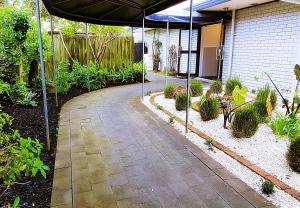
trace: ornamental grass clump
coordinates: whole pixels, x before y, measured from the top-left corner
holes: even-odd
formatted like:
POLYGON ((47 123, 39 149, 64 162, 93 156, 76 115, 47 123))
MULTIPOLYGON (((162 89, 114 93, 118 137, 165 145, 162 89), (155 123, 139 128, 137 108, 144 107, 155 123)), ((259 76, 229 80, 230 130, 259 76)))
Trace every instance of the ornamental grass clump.
POLYGON ((232 132, 233 136, 238 138, 245 137, 250 137, 254 135, 258 128, 259 121, 255 108, 251 105, 250 104, 246 106, 239 109, 235 112, 234 118, 232 124, 232 132))
POLYGON ((220 81, 215 81, 211 83, 210 88, 211 92, 215 94, 218 94, 222 93, 223 89, 222 88, 222 82, 220 81))
POLYGON ((275 91, 270 89, 269 85, 266 85, 258 91, 254 104, 256 110, 262 121, 266 118, 270 116, 271 116, 273 110, 276 106, 277 98, 275 91))
POLYGON ((228 79, 225 85, 225 93, 228 95, 232 95, 232 93, 236 86, 239 86, 240 89, 242 86, 242 85, 238 77, 232 77, 228 79))
POLYGON ((274 184, 270 181, 265 181, 262 185, 262 192, 265 194, 269 196, 275 192, 274 188, 274 184))
POLYGON ((298 138, 292 139, 287 153, 286 156, 288 163, 292 170, 298 173, 300 173, 300 135, 298 138))
POLYGON ((219 100, 215 97, 204 97, 200 102, 199 106, 201 119, 204 121, 208 121, 214 119, 218 117, 220 104, 219 105, 219 100))
POLYGON ((190 91, 192 96, 194 97, 201 96, 203 93, 203 85, 202 81, 198 80, 191 80, 190 87, 190 91))
POLYGON ((175 91, 176 87, 174 84, 168 84, 164 89, 164 94, 165 98, 174 98, 175 91))
MULTIPOLYGON (((175 99, 176 99, 175 104, 176 110, 180 111, 182 110, 186 110, 187 106, 187 94, 185 93, 180 93, 182 94, 178 94, 175 99)), ((189 96, 189 106, 191 106, 191 99, 189 96)))

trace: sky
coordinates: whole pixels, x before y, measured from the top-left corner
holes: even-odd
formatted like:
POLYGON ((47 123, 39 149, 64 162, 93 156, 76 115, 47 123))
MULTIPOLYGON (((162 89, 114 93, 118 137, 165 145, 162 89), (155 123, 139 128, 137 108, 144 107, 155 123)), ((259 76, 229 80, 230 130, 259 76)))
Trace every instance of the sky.
MULTIPOLYGON (((189 1, 185 1, 181 3, 167 9, 164 11, 170 11, 168 10, 172 11, 180 9, 184 9, 189 7, 190 3, 190 1, 188 0, 189 1)), ((193 0, 193 4, 196 5, 194 4, 200 3, 205 1, 207 0, 193 0)))

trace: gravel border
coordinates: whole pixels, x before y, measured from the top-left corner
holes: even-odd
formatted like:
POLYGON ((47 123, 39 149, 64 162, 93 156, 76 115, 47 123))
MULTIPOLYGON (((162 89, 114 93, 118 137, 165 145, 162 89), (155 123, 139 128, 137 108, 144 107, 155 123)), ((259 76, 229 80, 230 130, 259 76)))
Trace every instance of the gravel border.
MULTIPOLYGON (((175 121, 172 125, 177 130, 213 158, 220 163, 227 169, 246 183, 252 188, 272 202, 275 205, 279 207, 300 207, 300 202, 285 192, 276 188, 275 194, 269 197, 262 194, 261 189, 261 185, 263 181, 263 178, 253 172, 223 152, 215 148, 211 150, 204 144, 205 140, 194 133, 185 134, 185 127, 180 123, 175 121)), ((216 135, 222 137, 227 139, 218 142, 222 143, 226 142, 231 139, 226 136, 232 136, 227 132, 223 132, 222 124, 223 120, 222 115, 217 119, 210 122, 209 128, 207 126, 205 122, 205 128, 200 119, 199 113, 191 109, 190 112, 190 120, 192 125, 198 129, 206 133, 208 129, 213 127, 218 129, 210 129, 212 131, 207 134, 215 139, 216 135), (222 123, 216 123, 217 121, 222 123)), ((161 106, 180 118, 185 119, 185 112, 176 111, 175 106, 175 101, 171 99, 165 99, 163 95, 159 95, 156 99, 157 104, 161 105, 161 106)), ((160 117, 167 122, 169 122, 169 116, 159 110, 154 106, 150 102, 150 96, 147 96, 144 99, 143 103, 155 113, 160 117)), ((270 127, 265 126, 267 127, 263 127, 263 133, 269 133, 273 134, 265 129, 270 127)), ((255 139, 255 140, 250 142, 252 146, 260 140, 255 139)), ((278 140, 277 146, 280 146, 284 140, 278 140)), ((277 165, 276 161, 274 162, 272 153, 268 156, 272 155, 272 164, 277 165)), ((238 140, 238 143, 247 144, 247 142, 240 142, 246 139, 241 139, 243 140, 238 140)), ((262 156, 256 152, 251 154, 254 156, 257 155, 262 156)), ((193 102, 199 100, 199 98, 193 98, 193 102)), ((236 148, 239 148, 239 146, 231 149, 238 152, 236 148)), ((263 135, 257 134, 255 136, 260 137, 263 135)), ((156 95, 160 93, 155 93, 151 95, 152 96, 156 95)), ((283 147, 280 152, 284 152, 283 147)), ((275 144, 274 140, 270 140, 275 144)), ((263 145, 260 142, 259 145, 263 145)), ((271 143, 265 143, 269 145, 271 143)), ((268 152, 267 150, 262 152, 268 152)), ((260 156, 260 161, 262 158, 260 156)), ((245 148, 242 149, 245 151, 245 148)), ((269 150, 269 146, 267 149, 269 150)))

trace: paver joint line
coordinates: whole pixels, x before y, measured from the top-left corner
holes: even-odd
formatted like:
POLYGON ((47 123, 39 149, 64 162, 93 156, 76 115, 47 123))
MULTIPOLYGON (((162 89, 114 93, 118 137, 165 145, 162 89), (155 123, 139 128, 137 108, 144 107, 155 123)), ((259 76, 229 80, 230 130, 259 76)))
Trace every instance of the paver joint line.
MULTIPOLYGON (((271 181, 276 186, 287 193, 292 196, 299 201, 300 201, 300 192, 291 187, 277 178, 268 173, 244 158, 240 156, 236 153, 220 143, 216 141, 212 143, 212 145, 240 163, 255 173, 264 178, 271 181)), ((189 124, 188 129, 202 138, 206 140, 210 139, 214 139, 212 138, 196 128, 189 124)), ((182 125, 185 125, 185 121, 163 108, 160 110, 169 116, 171 116, 182 125)), ((150 97, 150 103, 156 107, 159 105, 155 102, 155 98, 163 94, 164 93, 158 93, 150 97)))

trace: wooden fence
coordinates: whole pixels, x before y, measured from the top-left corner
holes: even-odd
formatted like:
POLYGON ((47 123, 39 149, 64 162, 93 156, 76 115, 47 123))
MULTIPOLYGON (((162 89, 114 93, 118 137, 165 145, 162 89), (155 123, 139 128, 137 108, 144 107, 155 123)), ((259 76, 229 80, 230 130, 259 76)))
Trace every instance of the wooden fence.
MULTIPOLYGON (((59 61, 68 61, 72 64, 72 60, 78 60, 82 64, 86 64, 86 52, 87 54, 86 45, 86 39, 85 34, 78 34, 73 37, 64 37, 64 42, 70 54, 70 56, 66 50, 59 34, 55 32, 54 37, 54 56, 56 65, 59 61), (70 58, 71 54, 72 59, 70 58)), ((105 67, 112 70, 117 70, 121 68, 125 65, 130 63, 133 58, 133 51, 132 38, 129 36, 125 36, 123 37, 119 37, 111 41, 105 51, 103 58, 101 62, 101 67, 105 67)), ((89 37, 89 47, 88 51, 89 63, 91 63, 95 61, 92 50, 92 47, 94 51, 98 47, 95 36, 91 35, 89 37)), ((46 77, 52 80, 53 76, 53 70, 51 58, 46 61, 46 77)))

